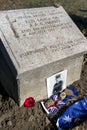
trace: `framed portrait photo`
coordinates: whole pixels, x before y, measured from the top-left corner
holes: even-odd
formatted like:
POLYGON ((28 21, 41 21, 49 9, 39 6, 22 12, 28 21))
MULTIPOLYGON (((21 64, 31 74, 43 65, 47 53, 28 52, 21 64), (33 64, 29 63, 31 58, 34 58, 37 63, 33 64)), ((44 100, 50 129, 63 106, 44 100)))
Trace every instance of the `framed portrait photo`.
POLYGON ((66 88, 67 72, 67 70, 64 70, 62 71, 51 76, 52 77, 47 78, 47 86, 48 98, 51 96, 61 92, 66 88))

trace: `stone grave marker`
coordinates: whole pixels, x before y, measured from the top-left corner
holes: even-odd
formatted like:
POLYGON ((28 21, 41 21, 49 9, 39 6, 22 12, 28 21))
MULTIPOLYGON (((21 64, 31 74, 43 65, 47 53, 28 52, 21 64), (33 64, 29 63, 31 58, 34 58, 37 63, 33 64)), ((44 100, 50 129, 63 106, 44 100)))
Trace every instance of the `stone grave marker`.
POLYGON ((87 51, 87 43, 86 39, 77 27, 63 8, 64 7, 60 6, 58 7, 44 7, 40 8, 24 9, 16 10, 4 11, 0 11, 0 55, 1 59, 0 68, 0 79, 5 89, 8 93, 8 94, 14 98, 16 102, 18 102, 20 106, 24 103, 25 99, 32 96, 37 101, 47 97, 47 93, 46 78, 47 78, 57 73, 66 69, 67 71, 67 85, 79 79, 80 77, 81 70, 82 66, 83 56, 87 51))

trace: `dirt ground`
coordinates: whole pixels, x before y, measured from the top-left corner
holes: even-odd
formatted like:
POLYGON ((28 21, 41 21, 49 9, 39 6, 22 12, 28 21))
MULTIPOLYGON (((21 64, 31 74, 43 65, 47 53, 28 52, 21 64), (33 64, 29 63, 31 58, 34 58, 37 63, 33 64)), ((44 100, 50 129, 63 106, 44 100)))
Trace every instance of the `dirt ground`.
MULTIPOLYGON (((35 104, 35 107, 33 108, 25 108, 23 105, 20 109, 17 105, 12 98, 10 98, 4 90, 1 84, 0 85, 0 130, 56 130, 55 126, 48 120, 47 116, 43 110, 39 102, 35 104)), ((16 9, 25 8, 36 7, 45 6, 49 6, 54 4, 54 2, 56 2, 62 5, 66 10, 77 25, 81 30, 86 37, 87 35, 87 0, 43 0, 45 1, 39 0, 4 0, 0 0, 0 10, 16 9)), ((81 76, 80 80, 73 83, 76 88, 78 89, 81 94, 82 97, 87 96, 87 59, 87 55, 85 55, 83 63, 82 71, 81 72, 81 76)), ((87 121, 74 128, 72 129, 75 130, 87 130, 87 121)))

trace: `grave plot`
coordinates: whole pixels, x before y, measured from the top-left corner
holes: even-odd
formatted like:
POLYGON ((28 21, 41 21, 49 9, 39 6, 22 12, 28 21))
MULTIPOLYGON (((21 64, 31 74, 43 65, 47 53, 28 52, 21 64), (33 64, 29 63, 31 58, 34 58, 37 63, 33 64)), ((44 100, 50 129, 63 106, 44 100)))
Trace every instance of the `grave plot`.
POLYGON ((45 7, 41 8, 25 9, 16 10, 4 11, 0 11, 0 51, 1 55, 0 70, 1 74, 0 79, 5 89, 11 97, 13 97, 15 100, 20 106, 24 104, 25 99, 32 96, 37 101, 47 97, 47 92, 46 79, 51 76, 64 70, 67 70, 67 78, 66 85, 68 85, 77 80, 81 77, 80 76, 82 66, 83 56, 87 51, 87 43, 86 39, 77 27, 73 22, 62 6, 58 6, 60 7, 45 7))

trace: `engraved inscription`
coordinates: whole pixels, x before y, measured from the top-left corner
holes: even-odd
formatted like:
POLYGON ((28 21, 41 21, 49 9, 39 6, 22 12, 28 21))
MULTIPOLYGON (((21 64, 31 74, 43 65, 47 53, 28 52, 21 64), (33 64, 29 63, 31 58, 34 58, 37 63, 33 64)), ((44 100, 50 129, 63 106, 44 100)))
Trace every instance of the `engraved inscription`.
POLYGON ((46 11, 48 10, 43 11, 29 12, 23 13, 23 14, 21 17, 20 15, 15 18, 17 19, 8 18, 10 19, 10 23, 12 24, 15 29, 17 33, 17 35, 19 35, 21 37, 25 36, 27 37, 40 34, 46 33, 47 31, 51 32, 49 31, 54 31, 56 28, 61 27, 63 30, 63 28, 67 28, 67 25, 71 24, 69 23, 71 22, 67 22, 61 21, 61 19, 63 12, 55 10, 56 9, 51 9, 53 10, 48 11, 50 10, 46 11))
POLYGON ((34 55, 44 53, 48 51, 49 50, 53 53, 61 51, 59 50, 63 50, 67 49, 65 50, 71 49, 72 51, 72 47, 74 47, 79 44, 81 43, 82 45, 84 42, 84 40, 80 38, 81 39, 76 39, 72 41, 67 41, 69 42, 65 43, 66 42, 58 44, 49 46, 50 47, 45 46, 45 47, 34 50, 25 52, 26 53, 21 53, 20 56, 20 58, 26 57, 36 54, 34 55), (63 43, 64 45, 65 46, 62 45, 63 43))
POLYGON ((42 48, 30 51, 28 51, 24 53, 20 54, 20 58, 22 58, 26 56, 35 54, 39 53, 39 54, 43 53, 47 51, 47 47, 44 47, 42 48))

